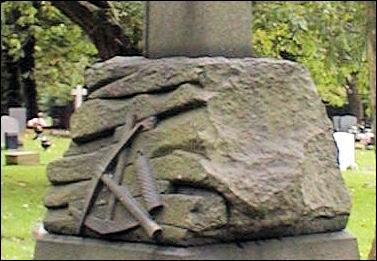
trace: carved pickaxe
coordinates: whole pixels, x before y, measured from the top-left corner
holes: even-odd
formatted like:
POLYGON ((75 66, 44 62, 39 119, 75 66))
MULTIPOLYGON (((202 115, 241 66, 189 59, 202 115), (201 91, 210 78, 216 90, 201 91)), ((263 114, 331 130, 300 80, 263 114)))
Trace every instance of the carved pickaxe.
POLYGON ((150 237, 154 237, 157 233, 161 231, 161 227, 157 225, 139 205, 136 201, 130 194, 126 188, 121 186, 112 180, 109 175, 105 175, 107 169, 113 160, 118 156, 120 152, 130 141, 138 131, 152 129, 156 122, 156 118, 152 116, 138 123, 129 131, 125 132, 118 143, 104 159, 104 164, 96 171, 88 196, 85 201, 83 209, 78 223, 77 234, 81 233, 83 225, 90 209, 94 201, 94 196, 100 181, 107 185, 108 187, 122 204, 127 208, 140 224, 147 232, 150 237))

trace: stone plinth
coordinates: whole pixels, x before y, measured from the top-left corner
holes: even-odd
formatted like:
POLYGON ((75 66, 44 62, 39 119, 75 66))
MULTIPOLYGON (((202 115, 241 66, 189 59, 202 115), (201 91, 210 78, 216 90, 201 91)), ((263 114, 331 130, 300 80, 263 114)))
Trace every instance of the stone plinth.
MULTIPOLYGON (((71 236, 54 235, 43 232, 36 232, 36 246, 34 256, 34 260, 358 260, 359 256, 356 238, 350 234, 345 232, 324 233, 265 240, 225 243, 191 247, 176 247, 153 245, 140 243, 118 242, 100 240, 71 236)), ((37 231, 41 231, 39 227, 37 231)))
POLYGON ((33 165, 40 164, 40 162, 39 153, 32 151, 11 151, 5 153, 6 164, 9 165, 23 165, 21 164, 29 165, 33 165))
MULTIPOLYGON (((336 163, 336 149, 332 135, 331 123, 307 71, 296 63, 276 59, 234 58, 230 59, 217 57, 148 59, 141 57, 116 57, 95 65, 86 72, 86 86, 91 90, 88 99, 71 117, 71 131, 73 142, 64 157, 50 163, 47 169, 48 177, 53 186, 45 198, 45 205, 48 209, 44 221, 45 228, 51 233, 75 235, 86 198, 99 169, 103 169, 104 159, 119 141, 120 137, 131 122, 126 119, 135 114, 136 122, 154 115, 158 121, 154 128, 138 134, 130 143, 122 183, 137 200, 141 195, 137 188, 138 170, 134 163, 139 149, 148 157, 164 206, 162 210, 153 214, 153 218, 162 226, 164 244, 179 246, 194 246, 238 240, 242 241, 327 232, 339 231, 345 228, 350 210, 350 197, 336 163)), ((85 227, 80 236, 152 243, 141 227, 112 234, 100 234, 85 227)), ((102 189, 96 196, 96 201, 89 214, 93 218, 101 219, 105 216, 110 196, 109 191, 102 189)), ((119 224, 134 220, 130 213, 119 203, 114 210, 114 221, 119 224)))
POLYGON ((144 56, 151 58, 155 58, 173 56, 185 56, 189 57, 212 56, 239 57, 247 57, 251 56, 252 43, 251 40, 251 2, 245 1, 148 1, 146 4, 146 10, 144 44, 144 56))

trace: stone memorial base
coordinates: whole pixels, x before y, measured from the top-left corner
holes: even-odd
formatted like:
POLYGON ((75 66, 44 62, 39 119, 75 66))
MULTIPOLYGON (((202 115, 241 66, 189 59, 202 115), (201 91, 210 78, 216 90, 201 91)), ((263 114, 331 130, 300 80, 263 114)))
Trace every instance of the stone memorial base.
POLYGON ((324 233, 265 240, 239 242, 235 243, 225 243, 191 247, 173 247, 139 243, 115 242, 71 236, 57 235, 50 234, 46 232, 35 234, 36 240, 36 246, 34 256, 34 260, 358 260, 359 258, 357 242, 355 237, 348 233, 343 231, 339 232, 324 233))
POLYGON ((5 153, 6 165, 22 165, 20 164, 31 165, 40 164, 39 152, 29 151, 10 151, 5 153))

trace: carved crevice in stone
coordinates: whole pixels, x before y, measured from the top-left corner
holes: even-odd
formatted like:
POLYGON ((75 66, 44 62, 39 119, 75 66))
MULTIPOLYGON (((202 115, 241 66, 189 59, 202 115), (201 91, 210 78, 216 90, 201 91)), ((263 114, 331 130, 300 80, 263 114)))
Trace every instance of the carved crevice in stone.
POLYGON ((44 198, 44 205, 48 208, 59 208, 68 207, 69 202, 74 201, 78 199, 84 198, 87 192, 88 186, 90 185, 90 181, 84 181, 80 182, 77 182, 64 185, 55 186, 51 188, 44 198))
POLYGON ((127 62, 123 63, 124 56, 117 56, 113 58, 93 65, 85 71, 86 84, 89 88, 90 92, 93 92, 98 89, 110 83, 127 76, 134 74, 139 71, 141 66, 147 62, 143 57, 139 56, 132 57, 128 57, 127 62))
POLYGON ((175 116, 178 112, 182 113, 186 111, 194 109, 198 106, 204 106, 215 94, 215 92, 204 91, 195 85, 185 84, 180 88, 167 94, 151 95, 153 94, 144 94, 136 96, 130 99, 113 100, 95 99, 89 101, 73 115, 72 122, 73 128, 77 125, 82 124, 87 128, 81 128, 77 130, 73 129, 72 136, 73 140, 79 143, 87 142, 99 136, 105 136, 101 133, 106 133, 107 135, 117 127, 125 123, 127 115, 137 115, 138 121, 153 116, 160 116, 164 119, 170 115, 175 116), (97 110, 101 109, 105 112, 98 114, 94 114, 93 110, 97 110), (92 117, 100 119, 97 121, 92 121, 92 117))
POLYGON ((231 211, 232 203, 226 199, 226 198, 223 194, 218 191, 213 187, 208 186, 204 185, 206 182, 201 183, 197 183, 184 181, 179 181, 175 180, 177 181, 171 181, 171 194, 195 195, 200 195, 205 197, 207 195, 212 193, 213 194, 217 195, 223 199, 223 204, 225 205, 226 215, 226 222, 218 227, 213 229, 219 229, 225 226, 229 223, 231 215, 231 211))
MULTIPOLYGON (((188 80, 180 82, 177 84, 169 85, 157 86, 153 86, 149 89, 147 89, 144 91, 137 91, 129 93, 124 94, 119 96, 102 97, 99 95, 94 95, 94 94, 87 99, 91 100, 89 99, 94 99, 113 100, 130 99, 135 97, 139 95, 143 95, 147 94, 154 95, 162 95, 167 94, 173 92, 179 88, 186 85, 193 85, 198 87, 199 88, 203 88, 203 86, 200 81, 194 80, 188 80)), ((106 86, 103 87, 106 88, 106 86)))
POLYGON ((161 146, 156 150, 153 151, 153 154, 151 154, 151 158, 157 158, 169 155, 170 154, 177 150, 184 151, 197 154, 203 157, 207 157, 206 152, 206 148, 202 140, 198 139, 191 139, 186 142, 187 143, 177 144, 171 145, 161 146))
POLYGON ((161 112, 157 114, 157 118, 161 121, 171 117, 173 117, 179 114, 187 112, 195 109, 199 109, 206 106, 206 101, 200 100, 194 100, 189 102, 188 102, 161 112))
POLYGON ((99 149, 95 152, 66 157, 54 161, 50 163, 47 167, 47 176, 50 182, 55 185, 64 185, 80 181, 90 180, 103 163, 102 162, 102 158, 112 149, 112 145, 99 149))
POLYGON ((114 131, 116 128, 121 126, 125 124, 121 123, 116 125, 115 125, 108 128, 101 129, 101 130, 94 133, 89 134, 82 137, 78 137, 71 139, 75 142, 81 144, 88 143, 92 141, 94 141, 98 139, 105 138, 112 136, 113 136, 114 132, 114 131))

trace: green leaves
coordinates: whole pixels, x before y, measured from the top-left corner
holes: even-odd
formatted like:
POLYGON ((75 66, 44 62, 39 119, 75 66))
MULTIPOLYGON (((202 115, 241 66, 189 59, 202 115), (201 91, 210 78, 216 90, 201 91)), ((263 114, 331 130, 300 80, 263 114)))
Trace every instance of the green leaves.
POLYGON ((262 1, 253 3, 253 49, 256 56, 262 57, 266 56, 280 58, 279 52, 284 50, 296 57, 297 61, 309 69, 322 99, 333 105, 342 105, 346 102, 345 79, 351 72, 359 72, 358 90, 362 93, 369 87, 364 80, 366 67, 365 50, 365 25, 363 7, 363 2, 349 1, 325 1, 321 2, 309 1, 262 1))
MULTIPOLYGON (((22 47, 30 35, 34 35, 36 40, 36 44, 34 49, 35 63, 34 73, 39 96, 39 102, 42 107, 47 106, 52 103, 60 105, 64 105, 71 100, 70 90, 79 84, 83 84, 84 80, 83 76, 84 68, 92 63, 96 58, 97 50, 80 28, 64 16, 54 7, 49 2, 15 1, 9 1, 1 4, 1 10, 2 14, 1 21, 2 37, 1 42, 2 50, 6 51, 16 61, 23 57, 22 47)), ((29 72, 24 75, 32 73, 29 72)))

